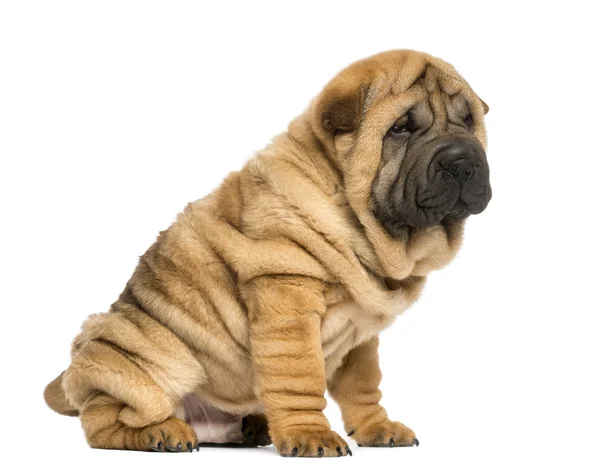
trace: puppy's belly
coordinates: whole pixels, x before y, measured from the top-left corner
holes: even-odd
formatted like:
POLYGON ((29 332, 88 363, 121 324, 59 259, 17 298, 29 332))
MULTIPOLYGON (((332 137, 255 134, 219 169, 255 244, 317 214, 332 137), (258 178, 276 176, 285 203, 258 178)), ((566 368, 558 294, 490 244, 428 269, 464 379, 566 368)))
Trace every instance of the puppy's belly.
POLYGON ((242 416, 233 414, 220 410, 201 398, 196 394, 189 394, 183 400, 184 417, 197 434, 199 443, 243 443, 242 422, 242 416))

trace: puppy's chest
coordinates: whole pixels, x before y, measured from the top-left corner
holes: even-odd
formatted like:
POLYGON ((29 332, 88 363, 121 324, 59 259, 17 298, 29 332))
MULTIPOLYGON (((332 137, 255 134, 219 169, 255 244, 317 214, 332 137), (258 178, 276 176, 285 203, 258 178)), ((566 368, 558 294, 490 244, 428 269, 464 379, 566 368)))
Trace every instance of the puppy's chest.
POLYGON ((368 314, 352 300, 344 289, 338 287, 330 290, 326 294, 328 305, 326 314, 321 323, 321 340, 326 372, 328 378, 335 372, 342 362, 345 355, 353 348, 368 340, 379 333, 387 324, 379 324, 368 314))

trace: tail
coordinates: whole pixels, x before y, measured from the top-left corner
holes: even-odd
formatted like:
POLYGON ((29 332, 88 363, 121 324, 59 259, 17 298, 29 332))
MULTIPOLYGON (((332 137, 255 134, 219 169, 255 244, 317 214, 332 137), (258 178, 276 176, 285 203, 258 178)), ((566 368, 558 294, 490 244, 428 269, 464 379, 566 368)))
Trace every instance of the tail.
POLYGON ((67 398, 64 390, 62 386, 63 372, 46 387, 44 391, 44 398, 48 406, 57 413, 68 416, 79 416, 79 411, 72 406, 70 404, 67 398))

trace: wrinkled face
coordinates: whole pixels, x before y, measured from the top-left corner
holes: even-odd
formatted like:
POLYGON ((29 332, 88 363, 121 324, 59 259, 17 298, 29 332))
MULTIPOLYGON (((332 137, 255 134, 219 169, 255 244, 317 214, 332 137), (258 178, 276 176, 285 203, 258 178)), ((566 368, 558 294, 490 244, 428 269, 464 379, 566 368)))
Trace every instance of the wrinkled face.
POLYGON ((447 217, 462 218, 482 212, 486 207, 492 195, 486 154, 481 143, 474 134, 476 124, 472 110, 476 105, 472 102, 474 94, 457 93, 446 94, 441 87, 437 87, 433 74, 426 74, 411 87, 422 89, 413 101, 404 105, 397 118, 385 133, 382 144, 381 161, 371 191, 372 210, 375 216, 392 236, 397 236, 404 227, 424 228, 438 224, 447 217))

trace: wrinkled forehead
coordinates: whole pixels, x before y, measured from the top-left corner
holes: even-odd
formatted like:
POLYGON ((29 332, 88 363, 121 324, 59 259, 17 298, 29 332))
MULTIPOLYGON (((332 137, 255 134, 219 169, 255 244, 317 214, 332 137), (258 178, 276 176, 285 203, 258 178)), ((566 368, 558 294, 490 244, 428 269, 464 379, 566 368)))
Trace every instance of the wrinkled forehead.
POLYGON ((452 69, 445 71, 433 65, 426 63, 418 70, 409 70, 395 76, 383 73, 373 79, 368 90, 365 100, 365 111, 382 101, 402 96, 406 101, 421 102, 427 102, 427 106, 435 113, 440 113, 444 110, 459 110, 467 113, 478 106, 478 99, 465 80, 452 69))
POLYGON ((431 132, 444 132, 453 124, 461 124, 470 113, 473 117, 475 124, 473 132, 486 149, 487 141, 483 117, 485 112, 481 101, 465 80, 449 64, 443 63, 441 67, 425 61, 418 67, 390 70, 380 69, 379 74, 373 74, 365 98, 363 113, 362 131, 383 136, 394 122, 410 111, 421 124, 427 126, 433 123, 439 125, 432 128, 431 132))

